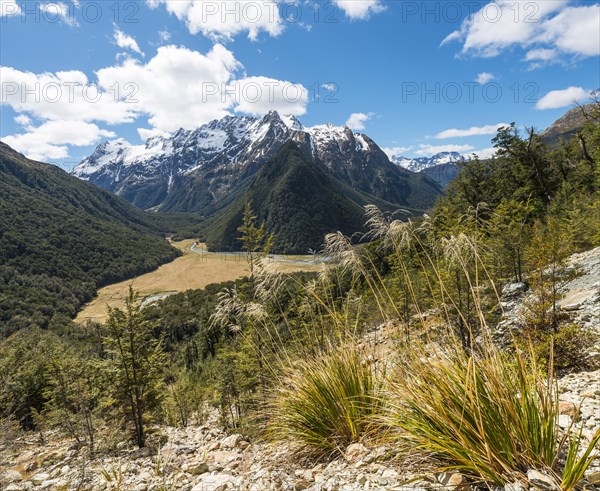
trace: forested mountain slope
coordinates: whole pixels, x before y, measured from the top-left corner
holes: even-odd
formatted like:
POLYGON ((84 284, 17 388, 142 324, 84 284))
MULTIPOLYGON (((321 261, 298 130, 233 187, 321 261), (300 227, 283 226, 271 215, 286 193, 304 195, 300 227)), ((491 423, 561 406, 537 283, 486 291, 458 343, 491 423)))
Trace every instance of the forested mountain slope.
POLYGON ((121 199, 73 177, 55 166, 31 161, 0 141, 0 337, 30 325, 46 327, 74 316, 78 307, 91 298, 98 287, 151 270, 179 255, 161 236, 152 216, 130 205, 121 199))

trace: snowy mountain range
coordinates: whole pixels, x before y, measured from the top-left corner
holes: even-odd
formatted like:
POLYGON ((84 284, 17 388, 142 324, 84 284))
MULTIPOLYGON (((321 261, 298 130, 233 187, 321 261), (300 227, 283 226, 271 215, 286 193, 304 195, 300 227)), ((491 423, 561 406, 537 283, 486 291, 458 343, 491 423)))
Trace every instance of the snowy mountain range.
POLYGON ((391 162, 381 148, 366 135, 352 132, 349 128, 327 124, 307 128, 293 116, 282 116, 272 111, 263 117, 229 116, 211 122, 193 130, 179 130, 166 137, 157 136, 148 139, 144 145, 133 145, 123 139, 104 142, 73 170, 74 175, 115 193, 141 208, 165 211, 208 211, 251 178, 288 141, 293 141, 316 163, 326 168, 329 173, 359 191, 392 203, 422 209, 430 207, 441 189, 425 176, 416 175, 391 162))
POLYGON ((442 152, 429 157, 409 158, 398 155, 391 156, 390 159, 393 163, 413 172, 419 172, 440 165, 463 162, 468 159, 466 157, 456 152, 442 152))

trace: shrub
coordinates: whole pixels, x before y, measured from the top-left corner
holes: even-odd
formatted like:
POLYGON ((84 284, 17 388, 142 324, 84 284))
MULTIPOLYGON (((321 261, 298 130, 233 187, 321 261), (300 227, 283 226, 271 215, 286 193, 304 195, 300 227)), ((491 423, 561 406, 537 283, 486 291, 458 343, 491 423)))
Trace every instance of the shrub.
POLYGON ((489 346, 470 357, 455 341, 447 351, 433 353, 418 350, 402 359, 390 388, 395 401, 385 418, 389 424, 397 429, 396 439, 439 461, 442 467, 459 471, 472 480, 500 485, 524 478, 529 469, 541 469, 554 476, 564 489, 572 489, 582 477, 590 462, 590 457, 600 438, 600 431, 588 446, 585 454, 578 459, 583 442, 572 428, 561 436, 558 424, 558 390, 553 378, 552 356, 545 376, 533 362, 527 364, 523 355, 517 351, 516 359, 510 359, 489 346), (560 464, 564 452, 571 456, 566 463, 560 464))
POLYGON ((271 407, 270 436, 276 440, 296 442, 300 444, 303 450, 316 456, 322 456, 338 452, 343 453, 349 444, 362 441, 369 435, 383 406, 381 397, 383 373, 367 361, 363 355, 355 346, 345 345, 334 349, 328 353, 316 358, 301 360, 293 366, 286 367, 273 392, 271 407))

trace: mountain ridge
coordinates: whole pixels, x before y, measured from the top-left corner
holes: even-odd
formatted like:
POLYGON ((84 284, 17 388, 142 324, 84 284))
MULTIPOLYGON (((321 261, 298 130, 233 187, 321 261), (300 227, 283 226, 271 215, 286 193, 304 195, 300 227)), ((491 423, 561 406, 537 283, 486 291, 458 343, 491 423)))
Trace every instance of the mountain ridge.
POLYGON ((441 191, 435 182, 424 176, 417 176, 392 164, 379 146, 366 135, 352 132, 349 128, 327 124, 306 128, 294 116, 281 116, 274 110, 263 117, 241 116, 229 116, 213 121, 194 130, 179 130, 166 137, 149 138, 144 145, 132 145, 122 139, 103 143, 74 169, 73 174, 119 195, 140 208, 164 211, 186 211, 205 212, 234 190, 244 180, 251 177, 290 139, 333 175, 358 190, 399 205, 423 209, 430 208, 441 191))

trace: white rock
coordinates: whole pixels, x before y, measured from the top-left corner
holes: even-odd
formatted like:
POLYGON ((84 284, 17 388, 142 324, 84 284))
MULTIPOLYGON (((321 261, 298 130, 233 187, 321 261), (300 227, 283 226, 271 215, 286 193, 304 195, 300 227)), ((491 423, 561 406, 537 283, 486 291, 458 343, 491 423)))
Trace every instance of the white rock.
POLYGON ((47 473, 39 473, 31 477, 30 481, 35 485, 41 485, 42 483, 50 478, 50 475, 47 473))
POLYGON ((229 488, 229 484, 234 484, 235 478, 228 474, 211 474, 201 476, 200 482, 193 487, 191 491, 224 491, 229 488))

